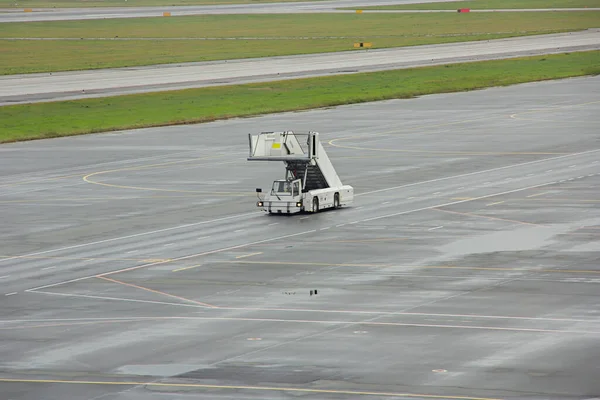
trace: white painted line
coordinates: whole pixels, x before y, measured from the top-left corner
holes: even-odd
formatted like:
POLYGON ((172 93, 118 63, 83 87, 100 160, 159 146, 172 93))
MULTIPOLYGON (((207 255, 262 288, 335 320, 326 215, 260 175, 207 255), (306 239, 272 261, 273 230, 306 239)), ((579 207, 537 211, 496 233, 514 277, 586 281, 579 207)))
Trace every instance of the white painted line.
POLYGON ((239 230, 234 230, 234 233, 236 233, 245 231, 245 229, 237 229, 239 230))
POLYGON ((355 207, 352 209, 357 210, 365 207, 363 206, 357 206, 359 207, 355 207))
POLYGON ((551 169, 549 170, 545 171, 547 172, 552 172, 554 170, 551 169))
POLYGON ((127 254, 130 254, 138 252, 140 250, 131 250, 133 251, 128 251, 127 254))
POLYGON ((166 243, 168 244, 164 244, 163 247, 166 247, 171 246, 175 243, 166 243))
POLYGON ((407 199, 411 200, 409 199, 414 199, 416 197, 410 197, 407 199))
POLYGON ((527 177, 533 176, 535 174, 531 173, 526 175, 528 176, 527 177))
POLYGON ((596 164, 598 163, 598 161, 595 161, 591 163, 593 164, 591 165, 596 164))
POLYGON ((0 276, 0 279, 8 278, 10 275, 6 275, 4 276, 0 276))
POLYGON ((11 296, 17 294, 17 292, 14 292, 10 293, 4 295, 6 296, 11 296))
POLYGON ((382 205, 388 204, 391 202, 387 201, 385 202, 383 202, 382 205))
POLYGON ((569 166, 569 168, 572 168, 576 166, 577 165, 573 165, 569 166))
POLYGON ((585 177, 586 176, 580 176, 576 179, 581 179, 585 177))
POLYGON ((240 214, 216 219, 181 225, 173 227, 167 228, 135 234, 103 240, 65 247, 22 255, 10 258, 0 259, 0 263, 6 261, 13 259, 32 256, 77 248, 99 244, 120 240, 158 233, 179 229, 222 221, 237 218, 257 216, 262 212, 251 212, 253 213, 240 214))
POLYGON ((212 236, 202 236, 204 237, 200 237, 196 240, 200 240, 209 238, 212 236))
POLYGON ((434 195, 438 195, 442 192, 436 192, 434 193, 432 194, 434 195))
POLYGON ((551 185, 557 183, 553 181, 548 183, 540 184, 511 190, 487 195, 483 196, 450 202, 442 204, 419 208, 381 216, 365 219, 359 222, 367 222, 380 219, 393 217, 400 215, 405 215, 411 213, 433 209, 433 208, 444 207, 451 205, 460 204, 466 202, 504 195, 507 194, 519 192, 545 186, 551 185))
POLYGON ((487 181, 489 182, 485 182, 484 185, 490 184, 492 182, 487 181))
POLYGON ((54 266, 50 266, 52 267, 47 267, 41 269, 43 270, 48 270, 57 268, 54 266))
POLYGON ((436 230, 444 227, 442 226, 436 226, 438 227, 429 228, 428 231, 436 230))
POLYGON ((600 152, 600 149, 596 149, 583 152, 575 153, 538 160, 517 164, 510 165, 491 169, 474 172, 429 180, 393 187, 355 194, 355 197, 365 195, 403 188, 413 186, 436 182, 440 181, 469 176, 517 167, 550 161, 587 154, 598 152, 600 152))
POLYGON ((593 174, 590 174, 586 176, 590 177, 593 177, 595 175, 593 174))
POLYGON ((491 206, 501 204, 505 202, 506 201, 497 201, 499 202, 495 202, 487 204, 486 206, 491 206))
POLYGON ((304 216, 306 217, 301 217, 300 220, 302 220, 310 218, 309 216, 304 216))
POLYGON ((273 223, 267 225, 270 226, 271 226, 279 224, 280 223, 277 222, 273 223))
POLYGON ((339 224, 341 225, 336 225, 336 227, 342 227, 346 225, 344 224, 339 224))
POLYGON ((460 190, 464 189, 464 187, 459 187, 458 190, 460 190))

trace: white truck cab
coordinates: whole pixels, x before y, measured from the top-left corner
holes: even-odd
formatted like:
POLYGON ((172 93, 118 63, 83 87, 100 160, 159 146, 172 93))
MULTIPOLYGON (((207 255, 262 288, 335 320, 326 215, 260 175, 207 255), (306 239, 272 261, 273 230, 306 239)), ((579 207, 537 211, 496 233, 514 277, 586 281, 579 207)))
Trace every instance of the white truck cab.
POLYGON ((351 186, 343 185, 319 140, 319 134, 315 132, 300 134, 289 132, 264 132, 257 135, 249 134, 250 154, 247 160, 254 161, 283 161, 286 169, 284 179, 275 180, 270 191, 261 198, 262 190, 257 188, 259 199, 256 205, 271 214, 291 214, 301 212, 317 212, 323 209, 332 208, 337 208, 351 204, 354 197, 354 192, 351 186))

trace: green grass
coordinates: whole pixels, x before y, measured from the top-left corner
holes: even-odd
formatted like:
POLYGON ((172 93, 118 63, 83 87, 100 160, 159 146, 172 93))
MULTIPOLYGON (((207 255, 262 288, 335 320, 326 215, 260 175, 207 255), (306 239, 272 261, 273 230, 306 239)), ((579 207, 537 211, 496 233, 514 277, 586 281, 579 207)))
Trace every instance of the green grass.
POLYGON ((435 93, 463 91, 535 81, 586 75, 600 75, 600 51, 585 52, 451 65, 330 77, 303 79, 254 84, 207 88, 82 100, 0 107, 0 142, 4 142, 146 127, 193 123, 278 112, 307 109, 396 98, 406 98, 435 93))
POLYGON ((373 48, 394 47, 488 39, 584 29, 600 26, 600 12, 558 12, 554 13, 504 13, 456 14, 452 13, 416 14, 367 14, 237 15, 142 18, 126 20, 67 21, 3 24, 0 34, 0 51, 3 61, 0 65, 0 74, 30 73, 148 65, 156 64, 201 61, 354 50, 353 43, 358 41, 373 42, 373 48), (11 40, 15 38, 62 38, 62 40, 11 40))
POLYGON ((57 1, 37 0, 0 0, 0 8, 70 8, 93 7, 118 7, 167 6, 215 5, 240 4, 251 4, 261 3, 284 2, 311 1, 323 1, 321 0, 61 0, 57 1))
POLYGON ((481 9, 540 9, 563 8, 600 8, 600 0, 472 0, 470 1, 444 2, 422 3, 387 6, 367 6, 368 2, 365 2, 364 10, 375 9, 400 10, 404 9, 409 10, 417 9, 422 10, 446 10, 450 9, 455 10, 461 8, 469 8, 474 10, 481 9))

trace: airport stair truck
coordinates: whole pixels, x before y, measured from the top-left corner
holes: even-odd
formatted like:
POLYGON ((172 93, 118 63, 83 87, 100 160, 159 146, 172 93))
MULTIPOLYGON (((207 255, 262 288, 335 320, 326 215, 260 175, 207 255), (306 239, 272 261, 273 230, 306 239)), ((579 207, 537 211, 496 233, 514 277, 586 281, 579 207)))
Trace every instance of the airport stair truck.
POLYGON ((259 200, 256 205, 266 212, 274 214, 291 214, 304 211, 309 212, 317 212, 323 209, 336 208, 352 204, 354 196, 353 186, 343 185, 321 143, 318 132, 300 133, 288 132, 265 132, 255 135, 249 134, 250 153, 248 161, 283 161, 285 168, 285 174, 284 179, 274 181, 271 190, 261 199, 262 189, 256 189, 259 200))

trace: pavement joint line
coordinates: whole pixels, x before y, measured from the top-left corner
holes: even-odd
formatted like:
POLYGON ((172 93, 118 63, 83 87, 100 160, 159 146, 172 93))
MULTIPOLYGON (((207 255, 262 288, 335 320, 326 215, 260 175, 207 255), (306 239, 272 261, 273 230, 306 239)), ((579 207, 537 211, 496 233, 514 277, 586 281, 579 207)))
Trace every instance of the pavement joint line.
POLYGON ((206 303, 186 298, 168 293, 149 288, 129 283, 114 279, 103 276, 97 276, 97 278, 123 285, 128 286, 158 294, 165 296, 174 298, 206 307, 211 308, 216 308, 216 306, 206 303))
POLYGON ((272 391, 285 392, 323 394, 339 394, 363 396, 406 397, 413 398, 426 398, 456 400, 501 400, 494 398, 471 397, 463 396, 439 395, 433 395, 410 393, 378 392, 374 391, 356 391, 348 390, 318 389, 291 387, 248 386, 240 385, 215 385, 194 383, 158 382, 106 381, 61 380, 47 379, 0 378, 0 382, 13 383, 39 383, 101 385, 126 386, 142 386, 184 388, 213 389, 236 390, 272 391))
POLYGON ((539 160, 530 161, 522 163, 515 164, 484 170, 440 178, 397 186, 393 187, 355 194, 355 197, 365 195, 398 189, 430 183, 459 178, 485 173, 498 171, 501 170, 529 165, 566 158, 567 157, 573 157, 593 153, 599 152, 600 148, 592 150, 553 157, 546 158, 539 160))

